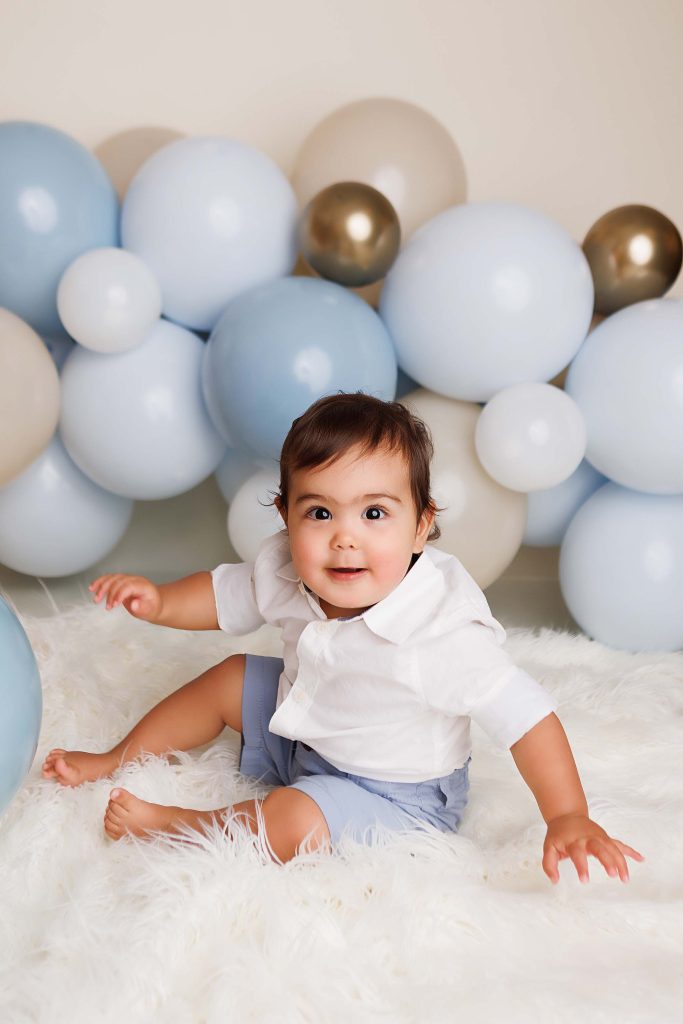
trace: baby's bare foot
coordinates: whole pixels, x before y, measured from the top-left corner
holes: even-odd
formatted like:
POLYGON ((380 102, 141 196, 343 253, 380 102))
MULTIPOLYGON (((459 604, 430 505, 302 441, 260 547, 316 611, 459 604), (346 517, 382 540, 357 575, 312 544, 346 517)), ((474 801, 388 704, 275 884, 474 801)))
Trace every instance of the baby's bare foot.
POLYGON ((146 833, 155 831, 172 832, 176 831, 176 826, 186 824, 198 830, 204 825, 210 822, 214 812, 197 810, 161 805, 144 801, 123 789, 114 789, 105 813, 104 828, 107 835, 113 839, 119 839, 127 833, 144 837, 146 833))
POLYGON ((67 751, 60 748, 55 748, 47 756, 42 767, 42 774, 44 778, 53 778, 62 785, 72 787, 78 786, 87 781, 93 781, 111 774, 118 765, 118 760, 109 753, 101 754, 96 754, 79 751, 67 751))

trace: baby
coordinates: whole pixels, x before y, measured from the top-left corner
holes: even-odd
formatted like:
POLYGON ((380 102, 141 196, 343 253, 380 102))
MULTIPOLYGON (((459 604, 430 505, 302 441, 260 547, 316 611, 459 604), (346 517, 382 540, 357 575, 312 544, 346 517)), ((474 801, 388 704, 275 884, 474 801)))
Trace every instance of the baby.
POLYGON ((559 881, 558 861, 570 857, 582 882, 588 880, 588 854, 598 858, 608 874, 628 882, 626 855, 643 861, 640 853, 610 836, 592 820, 566 735, 555 713, 558 703, 502 650, 505 632, 492 615, 482 591, 456 558, 426 544, 439 536, 429 472, 433 446, 426 426, 400 404, 363 395, 342 393, 318 400, 293 423, 281 452, 279 493, 274 499, 285 528, 264 541, 253 564, 227 564, 160 586, 140 576, 104 575, 90 585, 95 600, 110 609, 122 604, 137 619, 187 630, 221 629, 232 635, 248 634, 266 622, 282 628, 283 659, 235 654, 191 681, 153 708, 116 747, 102 755, 54 748, 44 760, 43 775, 70 787, 105 776, 144 753, 161 755, 207 744, 227 726, 241 734, 240 772, 274 788, 264 797, 209 811, 151 804, 120 788, 112 790, 103 825, 109 837, 198 829, 233 817, 263 837, 274 859, 284 863, 303 849, 331 849, 343 833, 371 843, 375 829, 404 830, 432 826, 444 832, 458 830, 467 800, 471 718, 501 747, 509 749, 548 826, 541 866, 552 882, 559 881))

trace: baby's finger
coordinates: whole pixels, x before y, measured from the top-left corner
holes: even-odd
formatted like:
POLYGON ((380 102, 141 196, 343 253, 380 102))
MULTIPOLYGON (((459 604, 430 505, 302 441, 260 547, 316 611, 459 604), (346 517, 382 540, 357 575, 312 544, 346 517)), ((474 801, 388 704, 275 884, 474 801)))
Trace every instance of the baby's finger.
POLYGON ((555 885, 559 880, 559 874, 558 865, 560 858, 558 851, 554 846, 550 845, 545 849, 542 861, 542 865, 543 869, 546 874, 555 885))
POLYGON ((575 842, 570 848, 570 855, 578 874, 579 879, 583 884, 589 881, 588 859, 584 847, 575 842))
POLYGON ((121 578, 121 574, 109 574, 102 577, 89 586, 94 595, 94 600, 97 603, 110 591, 116 580, 121 578))
POLYGON ((633 858, 640 861, 644 861, 645 857, 637 851, 628 845, 618 840, 614 839, 612 840, 622 853, 633 858))
POLYGON ((588 841, 587 848, 588 852, 598 859, 610 877, 614 877, 618 874, 622 881, 628 881, 628 871, 623 857, 619 850, 612 844, 600 839, 593 839, 588 841))
POLYGON ((119 605, 131 598, 145 597, 145 588, 140 585, 139 581, 133 581, 129 580, 119 584, 110 592, 110 599, 112 607, 119 605))

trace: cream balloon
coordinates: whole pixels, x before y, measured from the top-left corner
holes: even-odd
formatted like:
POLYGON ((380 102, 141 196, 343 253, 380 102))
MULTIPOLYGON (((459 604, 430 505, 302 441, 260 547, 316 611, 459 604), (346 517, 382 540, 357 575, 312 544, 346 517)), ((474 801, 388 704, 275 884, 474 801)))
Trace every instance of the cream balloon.
POLYGON ((130 183, 143 164, 162 147, 185 136, 177 130, 155 126, 139 126, 107 137, 94 149, 94 153, 107 172, 122 201, 130 183))
POLYGON ((528 492, 552 488, 566 480, 577 468, 585 455, 587 438, 585 422, 578 406, 565 391, 546 383, 528 382, 505 387, 489 400, 478 419, 475 435, 475 445, 478 457, 487 473, 503 486, 517 491, 528 492))
POLYGON ((64 272, 57 289, 57 306, 60 318, 69 334, 84 347, 103 353, 125 352, 141 344, 161 314, 162 299, 160 286, 154 275, 139 256, 119 248, 107 247, 88 251, 76 258, 64 272))
POLYGON ((373 186, 389 200, 398 214, 402 240, 406 240, 419 226, 446 208, 465 201, 467 192, 464 163, 457 145, 442 124, 426 111, 411 103, 391 98, 371 98, 351 103, 336 110, 318 124, 305 141, 298 155, 292 177, 292 184, 303 209, 323 188, 341 181, 361 182, 373 186))
POLYGON ((481 411, 477 404, 443 397, 425 389, 418 389, 401 398, 400 402, 426 423, 432 435, 434 450, 431 472, 431 489, 436 505, 443 509, 437 516, 442 535, 434 546, 457 556, 482 589, 494 582, 512 561, 521 545, 526 523, 527 509, 526 495, 502 487, 485 472, 476 453, 474 440, 477 422, 481 411))
POLYGON ((253 562, 260 546, 263 541, 283 528, 284 524, 275 506, 268 504, 279 491, 279 475, 269 470, 260 470, 246 480, 238 490, 229 506, 227 518, 228 535, 232 546, 241 559, 246 562, 253 562))
POLYGON ((50 442, 58 422, 60 402, 60 385, 58 372, 47 348, 36 332, 18 316, 6 309, 0 307, 0 487, 18 475, 37 458, 50 442))

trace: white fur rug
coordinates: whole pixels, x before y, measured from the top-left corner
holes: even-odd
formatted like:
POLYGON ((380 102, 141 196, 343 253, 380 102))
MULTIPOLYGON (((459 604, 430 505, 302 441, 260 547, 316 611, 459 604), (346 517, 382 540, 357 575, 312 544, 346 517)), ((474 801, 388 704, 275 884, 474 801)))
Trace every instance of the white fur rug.
MULTIPOLYGON (((68 790, 39 777, 42 758, 53 745, 100 751, 112 746, 153 703, 233 650, 278 654, 278 634, 267 629, 232 642, 220 634, 178 632, 137 623, 123 612, 86 607, 47 619, 23 619, 39 661, 44 687, 44 720, 36 760, 25 784, 0 822, 0 1018, 3 1024, 129 1022, 175 1024, 375 1022, 569 1022, 670 1023, 683 1021, 683 654, 639 655, 615 652, 583 637, 545 631, 510 630, 507 649, 556 695, 593 815, 603 827, 644 854, 643 864, 629 860, 630 884, 608 878, 597 860, 590 858, 591 882, 582 886, 570 861, 561 862, 561 881, 554 887, 540 869, 544 822, 509 753, 495 749, 475 726, 470 802, 460 834, 399 836, 380 847, 345 846, 331 855, 310 854, 278 867, 245 831, 213 835, 193 845, 165 839, 110 841, 101 828, 111 779, 68 790)), ((146 799, 206 808, 246 799, 258 791, 237 773, 238 735, 227 730, 216 744, 171 763, 157 757, 119 771, 116 781, 146 799)))

